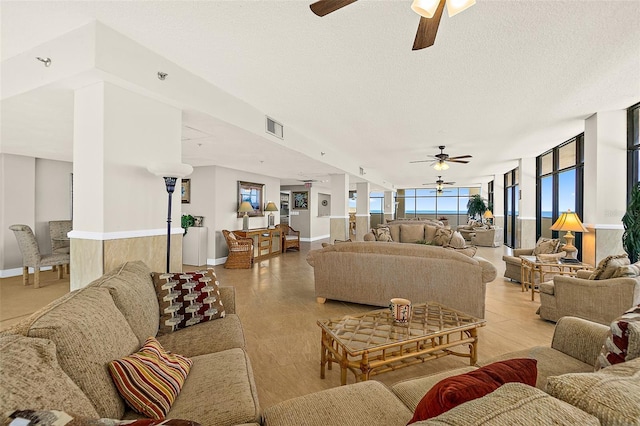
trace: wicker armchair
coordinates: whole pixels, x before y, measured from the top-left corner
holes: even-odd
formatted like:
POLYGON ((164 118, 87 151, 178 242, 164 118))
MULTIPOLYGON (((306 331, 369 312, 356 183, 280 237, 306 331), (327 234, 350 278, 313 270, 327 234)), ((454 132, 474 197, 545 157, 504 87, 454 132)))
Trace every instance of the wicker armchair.
POLYGON ((245 238, 239 237, 227 230, 221 230, 224 236, 229 250, 229 253, 226 261, 224 265, 225 268, 236 269, 249 269, 253 267, 254 255, 253 238, 245 238))
POLYGON ((278 226, 281 232, 282 246, 282 253, 286 252, 290 248, 294 248, 300 251, 300 231, 297 231, 285 224, 279 224, 278 226))
POLYGON ((23 284, 26 285, 29 283, 29 275, 28 270, 31 266, 34 270, 34 288, 39 288, 40 284, 40 268, 44 266, 57 266, 59 280, 63 277, 63 270, 62 265, 69 265, 71 256, 67 253, 58 253, 42 255, 39 250, 38 244, 31 228, 26 225, 17 224, 8 227, 14 232, 21 252, 23 256, 23 284))

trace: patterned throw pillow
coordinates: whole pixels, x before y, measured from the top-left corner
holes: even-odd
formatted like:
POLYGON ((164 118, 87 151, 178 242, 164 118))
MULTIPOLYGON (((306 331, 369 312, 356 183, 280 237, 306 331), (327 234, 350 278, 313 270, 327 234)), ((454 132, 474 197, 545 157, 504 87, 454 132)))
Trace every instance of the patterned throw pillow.
POLYGON ((377 241, 389 242, 393 242, 391 235, 390 230, 388 226, 383 226, 376 228, 372 229, 373 234, 374 233, 376 240, 377 241))
POLYGON ((622 266, 618 267, 614 273, 610 278, 629 277, 634 278, 640 276, 640 261, 630 265, 622 266))
POLYGON ((540 237, 536 244, 536 245, 533 251, 533 255, 544 254, 549 254, 556 253, 559 247, 559 239, 552 239, 540 237))
POLYGON ((449 244, 453 235, 453 231, 451 229, 445 228, 438 228, 436 231, 435 238, 434 236, 433 242, 435 245, 444 246, 449 244))
POLYGON ((159 273, 153 273, 153 279, 160 308, 160 323, 158 335, 169 333, 202 322, 225 317, 225 311, 220 297, 219 284, 213 269, 203 271, 165 274, 159 273))
POLYGON ((154 337, 150 337, 138 352, 118 360, 111 361, 108 365, 109 372, 120 394, 130 407, 137 412, 153 419, 160 419, 166 416, 182 387, 192 365, 192 360, 183 356, 167 352, 154 337))
POLYGON ((622 316, 613 321, 610 326, 610 330, 603 346, 596 365, 596 370, 633 359, 640 357, 640 305, 639 305, 625 312, 622 316))
POLYGON ((629 265, 630 263, 627 254, 620 254, 618 255, 612 255, 605 258, 600 261, 595 271, 590 275, 588 279, 593 280, 600 280, 607 279, 612 277, 619 267, 629 265))

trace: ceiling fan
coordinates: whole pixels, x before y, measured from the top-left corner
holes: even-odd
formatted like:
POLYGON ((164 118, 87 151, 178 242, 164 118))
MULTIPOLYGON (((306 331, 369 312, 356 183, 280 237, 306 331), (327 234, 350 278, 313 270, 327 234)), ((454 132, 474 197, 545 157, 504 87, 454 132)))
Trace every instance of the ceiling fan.
MULTIPOLYGON (((429 47, 434 44, 441 17, 446 3, 449 16, 451 17, 460 12, 475 4, 476 0, 413 0, 411 7, 414 12, 421 16, 418 28, 412 50, 417 50, 429 47)), ((319 0, 310 5, 311 10, 317 15, 322 17, 354 2, 358 0, 319 0)))
MULTIPOLYGON (((442 188, 443 185, 452 185, 456 183, 454 182, 447 182, 443 180, 441 176, 438 176, 438 178, 435 182, 435 184, 438 188, 442 188)), ((422 185, 435 185, 432 183, 426 183, 422 185)))
POLYGON ((463 160, 469 158, 469 159, 473 157, 470 155, 465 155, 461 156, 451 157, 448 154, 444 153, 445 146, 438 146, 441 152, 431 157, 433 158, 428 160, 423 160, 411 161, 410 163, 432 162, 432 166, 437 170, 446 170, 450 167, 447 163, 451 162, 468 164, 470 160, 463 160))

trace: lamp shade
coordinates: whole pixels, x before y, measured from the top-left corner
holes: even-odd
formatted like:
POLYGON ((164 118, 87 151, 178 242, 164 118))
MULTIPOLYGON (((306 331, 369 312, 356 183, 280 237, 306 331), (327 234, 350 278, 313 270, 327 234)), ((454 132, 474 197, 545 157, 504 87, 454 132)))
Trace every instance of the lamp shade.
POLYGON ((474 0, 447 0, 447 9, 449 17, 451 17, 461 12, 474 5, 477 2, 474 0))
POLYGON ((148 165, 147 169, 149 172, 157 176, 164 177, 168 177, 181 178, 187 176, 193 172, 193 168, 191 165, 182 163, 157 163, 157 164, 148 165))
POLYGON ((483 216, 484 216, 485 219, 489 219, 493 218, 493 215, 491 211, 490 210, 486 210, 483 216))
POLYGON ((562 231, 585 232, 589 232, 583 225, 578 216, 575 212, 569 211, 563 212, 550 229, 554 231, 562 231))
POLYGON ((274 211, 278 211, 277 207, 274 202, 270 201, 266 204, 265 211, 269 211, 270 212, 274 211))
POLYGON ((434 15, 440 2, 445 0, 414 0, 411 6, 412 10, 419 15, 426 18, 432 18, 434 15))
POLYGON ((243 213, 253 212, 255 210, 254 209, 250 202, 246 201, 243 201, 240 206, 238 210, 238 212, 243 213))

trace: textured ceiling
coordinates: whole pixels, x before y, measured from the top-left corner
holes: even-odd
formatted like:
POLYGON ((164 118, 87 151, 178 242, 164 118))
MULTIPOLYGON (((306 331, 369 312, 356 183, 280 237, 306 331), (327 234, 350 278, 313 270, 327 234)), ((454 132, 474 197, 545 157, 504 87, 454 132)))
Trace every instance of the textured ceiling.
MULTIPOLYGON (((411 11, 411 0, 359 1, 320 19, 307 8, 310 1, 116 1, 59 2, 0 2, 3 60, 96 19, 124 34, 331 150, 338 150, 359 161, 366 170, 374 170, 397 187, 419 186, 437 178, 428 163, 408 164, 436 153, 438 145, 445 145, 450 156, 470 154, 475 158, 467 165, 455 164, 441 175, 462 185, 489 181, 491 175, 501 174, 517 165, 517 158, 535 156, 583 131, 585 118, 599 111, 622 109, 640 101, 640 1, 538 1, 538 0, 478 1, 475 6, 450 19, 444 14, 434 46, 420 51, 410 51, 420 17, 411 11)), ((260 138, 224 127, 224 123, 203 123, 196 114, 185 113, 185 123, 208 134, 199 141, 185 135, 184 160, 198 166, 207 162, 239 169, 230 146, 256 146, 245 160, 264 166, 264 173, 286 179, 320 178, 336 169, 305 157, 300 159, 297 168, 289 165, 277 169, 276 154, 288 156, 294 166, 298 154, 260 148, 260 138), (233 140, 235 145, 225 145, 223 141, 233 140)), ((4 140, 7 127, 13 135, 21 135, 20 144, 38 145, 32 141, 31 130, 20 128, 20 108, 35 99, 2 101, 4 140)), ((59 125, 48 144, 64 140, 64 126, 59 125)))

